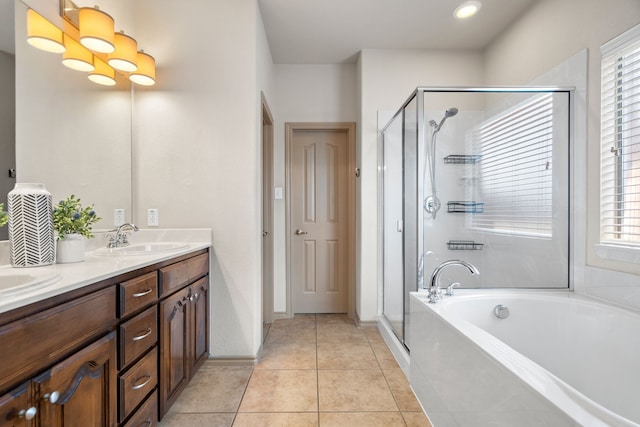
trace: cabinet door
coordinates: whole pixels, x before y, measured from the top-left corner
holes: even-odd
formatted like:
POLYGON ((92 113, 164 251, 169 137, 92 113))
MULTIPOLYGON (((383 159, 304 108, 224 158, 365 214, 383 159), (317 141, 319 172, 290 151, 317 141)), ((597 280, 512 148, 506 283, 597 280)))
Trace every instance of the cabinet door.
POLYGON ((116 426, 117 373, 116 366, 116 343, 114 331, 96 342, 86 347, 55 366, 34 380, 40 425, 49 427, 70 426, 84 427, 88 426, 103 427, 116 426))
POLYGON ((191 286, 192 293, 190 298, 191 306, 192 333, 191 352, 190 351, 191 365, 190 378, 192 378, 197 370, 208 357, 209 331, 209 288, 208 277, 204 277, 196 282, 191 286))
POLYGON ((189 304, 190 288, 182 290, 160 302, 160 412, 161 418, 167 412, 189 380, 190 370, 189 345, 190 339, 189 304))
POLYGON ((34 425, 33 421, 37 413, 37 409, 32 404, 31 387, 30 382, 24 384, 12 391, 0 397, 0 427, 30 427, 34 425))

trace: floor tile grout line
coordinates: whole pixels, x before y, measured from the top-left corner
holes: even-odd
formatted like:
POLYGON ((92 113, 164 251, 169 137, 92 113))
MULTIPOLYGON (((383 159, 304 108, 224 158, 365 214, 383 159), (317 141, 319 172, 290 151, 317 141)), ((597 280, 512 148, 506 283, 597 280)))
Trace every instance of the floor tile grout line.
POLYGON ((319 372, 318 344, 318 319, 316 315, 315 329, 316 331, 315 351, 316 359, 316 392, 317 414, 317 423, 320 427, 320 395, 319 391, 320 387, 319 372))

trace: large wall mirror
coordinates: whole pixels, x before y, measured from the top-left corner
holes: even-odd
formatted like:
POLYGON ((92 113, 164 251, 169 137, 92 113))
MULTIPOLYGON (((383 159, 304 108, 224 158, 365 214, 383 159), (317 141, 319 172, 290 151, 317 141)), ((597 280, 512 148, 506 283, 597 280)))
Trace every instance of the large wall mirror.
MULTIPOLYGON (((62 65, 60 55, 35 49, 26 42, 26 10, 32 7, 60 28, 59 0, 28 0, 24 2, 13 0, 0 0, 2 7, 0 12, 4 20, 6 10, 14 17, 15 35, 15 163, 17 182, 42 182, 52 194, 54 203, 74 193, 85 204, 95 204, 95 210, 103 219, 95 228, 105 229, 113 227, 113 209, 126 208, 126 219, 130 221, 132 212, 131 167, 131 89, 127 79, 119 76, 115 87, 102 87, 89 81, 85 73, 72 70, 62 65)), ((16 180, 2 178, 0 199, 5 199, 16 180)), ((8 175, 2 150, 1 176, 8 175)), ((0 235, 0 239, 7 237, 5 226, 0 235)))
MULTIPOLYGON (((14 32, 14 0, 0 0, 0 203, 4 203, 4 209, 7 210, 6 197, 8 192, 14 187, 15 179, 9 174, 15 167, 15 55, 14 32)), ((1 227, 0 232, 0 240, 6 240, 8 234, 7 227, 1 227)))

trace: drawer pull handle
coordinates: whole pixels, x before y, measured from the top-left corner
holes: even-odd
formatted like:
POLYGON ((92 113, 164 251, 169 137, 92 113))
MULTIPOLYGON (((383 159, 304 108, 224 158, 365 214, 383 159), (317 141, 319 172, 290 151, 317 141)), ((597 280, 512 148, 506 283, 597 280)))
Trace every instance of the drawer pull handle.
POLYGON ((31 420, 35 417, 37 413, 37 409, 34 407, 29 407, 31 408, 20 410, 18 413, 18 417, 27 420, 31 420))
POLYGON ((130 387, 133 389, 131 390, 138 390, 146 386, 151 380, 151 375, 145 375, 135 380, 134 386, 130 387), (146 380, 139 384, 137 384, 141 379, 146 379, 146 380))
POLYGON ((151 426, 152 424, 152 420, 150 419, 145 420, 144 422, 140 423, 138 427, 147 426, 151 426))
POLYGON ((136 293, 132 295, 134 298, 138 298, 149 294, 152 292, 152 289, 150 288, 142 292, 136 293))
POLYGON ((132 338, 132 341, 136 342, 141 340, 147 337, 152 334, 152 330, 151 328, 147 328, 141 335, 136 336, 132 338))

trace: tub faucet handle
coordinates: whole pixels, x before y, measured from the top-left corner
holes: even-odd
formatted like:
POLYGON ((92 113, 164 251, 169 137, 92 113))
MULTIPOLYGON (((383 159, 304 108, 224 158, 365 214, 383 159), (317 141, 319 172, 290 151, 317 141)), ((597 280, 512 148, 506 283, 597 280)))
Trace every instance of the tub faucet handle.
POLYGON ((444 293, 448 296, 454 296, 454 288, 457 287, 461 286, 462 285, 458 282, 455 282, 451 284, 446 288, 446 293, 444 293))

